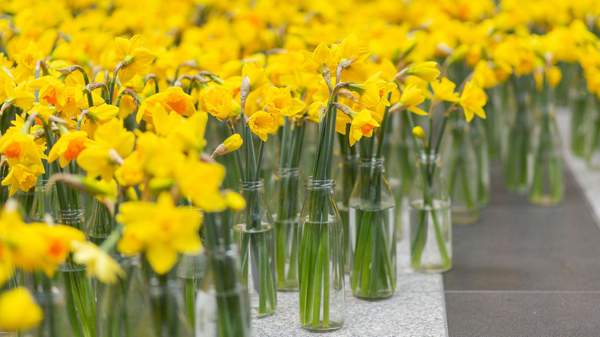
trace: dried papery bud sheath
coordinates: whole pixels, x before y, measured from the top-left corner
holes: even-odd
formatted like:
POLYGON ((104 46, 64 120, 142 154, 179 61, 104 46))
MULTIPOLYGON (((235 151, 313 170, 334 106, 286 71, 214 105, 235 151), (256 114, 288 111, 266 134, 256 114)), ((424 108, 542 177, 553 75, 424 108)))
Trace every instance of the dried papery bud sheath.
POLYGON ((242 146, 243 140, 240 134, 236 133, 224 140, 224 142, 219 145, 212 154, 210 158, 213 158, 227 154, 237 150, 242 146))
POLYGON ((248 94, 250 93, 251 87, 250 79, 246 76, 244 76, 242 80, 241 86, 240 89, 240 100, 242 103, 242 108, 243 110, 248 94))
POLYGON ((124 161, 123 159, 115 149, 110 149, 109 152, 109 156, 111 160, 115 163, 119 165, 122 165, 124 161))

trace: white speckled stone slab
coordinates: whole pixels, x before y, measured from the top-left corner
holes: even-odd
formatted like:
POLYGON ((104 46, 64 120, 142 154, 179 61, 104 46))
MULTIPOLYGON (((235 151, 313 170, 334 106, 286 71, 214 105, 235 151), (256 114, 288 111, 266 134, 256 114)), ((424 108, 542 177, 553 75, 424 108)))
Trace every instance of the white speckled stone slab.
MULTIPOLYGON (((353 297, 346 281, 346 318, 344 327, 337 331, 326 333, 312 333, 300 328, 298 318, 298 293, 278 292, 278 306, 276 314, 269 317, 253 320, 253 337, 312 337, 316 336, 347 337, 447 337, 447 330, 442 277, 437 274, 424 274, 401 272, 398 277, 397 293, 389 299, 378 301, 365 301, 353 297)), ((406 261, 406 248, 403 244, 398 246, 398 261, 406 261)))
MULTIPOLYGON (((566 162, 569 166, 581 188, 585 194, 589 203, 594 211, 597 220, 600 220, 600 171, 591 170, 583 160, 572 155, 569 142, 570 136, 570 124, 571 120, 570 111, 566 109, 560 109, 557 115, 557 121, 561 134, 563 145, 563 150, 566 162)), ((600 225, 600 221, 595 222, 600 225)))

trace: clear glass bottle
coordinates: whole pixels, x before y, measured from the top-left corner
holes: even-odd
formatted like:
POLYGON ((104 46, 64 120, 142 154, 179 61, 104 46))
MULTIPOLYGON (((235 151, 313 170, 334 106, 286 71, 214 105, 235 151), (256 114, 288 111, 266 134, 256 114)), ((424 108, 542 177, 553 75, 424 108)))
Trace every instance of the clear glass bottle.
POLYGON ((58 280, 62 286, 66 305, 65 305, 71 328, 76 336, 96 336, 96 306, 94 289, 91 279, 86 275, 85 268, 70 261, 68 261, 61 265, 57 274, 58 280))
POLYGON ((557 204, 562 200, 564 192, 564 167, 560 134, 556 122, 554 112, 554 105, 551 88, 546 84, 541 96, 542 103, 539 118, 535 126, 532 141, 532 150, 530 156, 530 160, 531 174, 529 190, 529 199, 531 203, 539 205, 550 206, 557 204))
POLYGON ((31 293, 42 310, 43 314, 43 319, 37 327, 25 332, 16 333, 8 336, 29 337, 75 337, 74 332, 71 327, 67 313, 64 289, 63 285, 58 278, 54 280, 41 273, 25 274, 21 273, 19 283, 27 288, 31 293))
POLYGON ((410 229, 411 237, 411 265, 414 270, 420 272, 443 272, 449 270, 452 265, 452 223, 448 190, 442 175, 440 161, 437 156, 421 153, 417 162, 417 177, 411 195, 410 229))
POLYGON ((149 278, 148 293, 149 303, 147 306, 150 312, 149 320, 144 320, 142 324, 152 327, 152 334, 147 335, 154 337, 194 337, 193 329, 189 323, 187 312, 182 295, 182 285, 175 279, 171 279, 166 275, 154 275, 149 278))
POLYGON ((100 203, 95 197, 91 202, 90 213, 87 217, 86 222, 86 233, 90 240, 96 244, 101 244, 109 235, 115 226, 115 222, 114 218, 104 204, 100 203))
POLYGON ((355 155, 349 155, 339 157, 338 171, 336 169, 336 181, 338 181, 335 194, 337 201, 337 208, 341 219, 343 231, 343 253, 344 269, 347 274, 350 270, 351 260, 350 248, 349 211, 349 201, 356 179, 357 175, 359 158, 355 155))
POLYGON ((528 179, 530 170, 528 156, 530 148, 532 125, 531 115, 532 107, 534 101, 529 93, 534 90, 531 80, 525 77, 511 79, 515 96, 515 104, 516 108, 509 121, 506 150, 506 156, 504 162, 504 168, 506 179, 506 184, 509 190, 520 193, 526 193, 529 185, 528 179))
POLYGON ((482 120, 477 119, 471 122, 471 137, 475 152, 477 171, 477 197, 480 208, 488 204, 490 199, 490 158, 489 143, 487 135, 486 135, 482 120))
POLYGON ((299 314, 301 327, 311 331, 330 331, 340 329, 344 322, 345 293, 344 288, 343 234, 341 222, 334 198, 334 180, 319 180, 309 179, 306 188, 306 196, 301 215, 299 273, 299 314))
POLYGON ((452 219, 455 224, 470 224, 474 223, 479 219, 480 213, 480 204, 478 197, 479 180, 476 151, 471 136, 469 124, 462 119, 454 119, 448 126, 449 133, 444 144, 442 155, 446 165, 442 168, 444 176, 448 178, 448 189, 451 201, 452 219))
POLYGON ((580 88, 580 90, 573 90, 571 93, 571 113, 570 136, 570 144, 571 152, 576 156, 582 158, 586 156, 586 144, 588 143, 590 126, 589 122, 590 116, 593 112, 595 107, 595 103, 593 97, 595 95, 590 95, 585 88, 585 79, 581 75, 579 79, 575 84, 575 86, 580 88))
POLYGON ((275 193, 273 194, 276 208, 274 227, 276 242, 275 248, 276 252, 277 276, 278 289, 284 291, 298 291, 298 261, 300 194, 300 179, 299 170, 296 166, 295 168, 280 168, 275 176, 275 193))
POLYGON ((248 291, 241 282, 239 254, 236 245, 231 242, 230 234, 233 213, 229 211, 214 213, 205 213, 203 226, 208 266, 207 272, 198 287, 196 299, 196 317, 195 321, 196 337, 250 337, 250 309, 248 291))
POLYGON ((250 304, 254 315, 259 318, 274 315, 277 303, 277 288, 275 262, 275 249, 273 231, 273 221, 265 200, 263 182, 259 181, 241 181, 242 193, 246 201, 246 208, 244 212, 240 213, 241 217, 234 229, 240 251, 241 277, 242 284, 247 288, 250 298, 250 304))
POLYGON ((384 163, 384 158, 365 158, 360 161, 358 177, 349 202, 350 246, 352 261, 350 276, 351 287, 354 296, 366 299, 377 299, 390 297, 394 294, 396 287, 396 227, 395 200, 385 176, 384 163))
POLYGON ((195 313, 198 293, 201 284, 208 273, 208 265, 206 253, 202 252, 194 255, 184 255, 181 257, 177 267, 177 279, 181 286, 183 302, 186 317, 190 327, 195 327, 196 311, 195 313))
POLYGON ((34 189, 34 194, 29 216, 28 216, 31 221, 36 221, 40 222, 45 220, 46 215, 51 215, 54 219, 57 216, 56 211, 58 208, 56 201, 56 188, 52 187, 51 193, 47 193, 46 187, 47 183, 46 179, 40 179, 34 189))
POLYGON ((590 98, 593 102, 591 105, 595 108, 589 110, 587 121, 588 128, 586 142, 586 149, 583 154, 589 168, 593 170, 600 170, 600 113, 597 109, 600 105, 600 101, 595 95, 588 95, 595 97, 590 98))
POLYGON ((154 336, 154 332, 151 327, 151 324, 147 324, 151 319, 150 313, 148 309, 148 293, 147 285, 141 272, 140 261, 138 257, 127 257, 115 256, 125 272, 124 277, 118 279, 116 283, 112 284, 100 285, 102 295, 98 299, 98 337, 121 337, 154 336))

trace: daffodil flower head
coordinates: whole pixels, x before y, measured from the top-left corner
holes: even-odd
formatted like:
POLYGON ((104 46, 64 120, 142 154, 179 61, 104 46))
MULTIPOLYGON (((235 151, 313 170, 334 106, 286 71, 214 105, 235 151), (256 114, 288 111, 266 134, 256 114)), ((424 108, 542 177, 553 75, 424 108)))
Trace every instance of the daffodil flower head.
POLYGON ((118 250, 125 255, 134 255, 143 253, 153 270, 158 274, 166 274, 176 264, 178 254, 197 254, 202 247, 198 232, 201 225, 201 216, 197 209, 190 207, 177 207, 169 193, 162 193, 156 202, 139 201, 123 203, 116 220, 124 225, 123 235, 118 243, 118 250))
POLYGON ((431 82, 431 86, 435 99, 442 101, 450 102, 455 103, 459 101, 459 95, 454 91, 456 86, 452 81, 445 77, 440 80, 431 82))
POLYGON ((486 114, 483 108, 487 101, 487 96, 483 90, 473 81, 468 81, 465 85, 459 101, 460 105, 463 109, 465 118, 469 123, 473 119, 475 115, 479 116, 481 118, 486 118, 486 114))
POLYGON ((60 136, 50 151, 48 157, 48 162, 53 162, 58 159, 61 167, 68 165, 71 161, 76 160, 79 155, 86 147, 90 141, 87 136, 87 133, 83 131, 75 131, 71 132, 68 132, 60 136))
POLYGON ((421 62, 413 64, 406 69, 406 75, 410 75, 418 77, 422 79, 427 82, 432 82, 437 79, 440 74, 439 68, 436 62, 432 61, 428 61, 426 62, 421 62))
POLYGON ((77 263, 86 266, 86 274, 91 277, 94 277, 104 283, 111 284, 116 282, 118 278, 123 276, 124 272, 117 262, 106 252, 90 242, 78 241, 72 242, 73 260, 77 263))
POLYGON ((349 140, 351 146, 353 145, 364 136, 365 137, 371 137, 375 128, 380 126, 378 122, 373 117, 371 111, 364 109, 357 113, 352 119, 350 130, 349 140))
POLYGON ((23 331, 35 327, 41 322, 43 315, 41 308, 38 306, 33 297, 25 287, 19 287, 0 293, 0 329, 11 331, 23 331))
POLYGON ((272 135, 276 133, 279 127, 279 122, 273 114, 263 111, 257 111, 251 115, 248 119, 248 126, 253 133, 261 139, 261 141, 266 142, 269 135, 272 135))

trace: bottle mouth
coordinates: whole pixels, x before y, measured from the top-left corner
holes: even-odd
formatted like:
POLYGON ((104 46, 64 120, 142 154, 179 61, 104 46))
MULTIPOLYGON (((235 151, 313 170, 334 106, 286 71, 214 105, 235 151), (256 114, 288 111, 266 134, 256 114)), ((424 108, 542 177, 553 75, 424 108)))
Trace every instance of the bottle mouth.
POLYGON ((277 169, 277 175, 284 177, 291 176, 298 176, 300 171, 301 170, 297 167, 282 167, 277 169))
POLYGON ((308 178, 305 185, 308 190, 333 190, 335 187, 335 181, 332 179, 313 179, 313 177, 308 177, 308 178))
POLYGON ((256 180, 242 180, 240 184, 241 184, 241 189, 245 191, 250 191, 262 189, 264 186, 263 179, 260 179, 256 180))
POLYGON ((422 163, 428 163, 437 162, 439 159, 439 154, 437 154, 427 153, 423 151, 419 154, 418 159, 418 161, 422 163))
POLYGON ((361 158, 360 161, 360 166, 363 167, 383 167, 384 163, 384 158, 382 157, 370 157, 368 158, 361 158))

